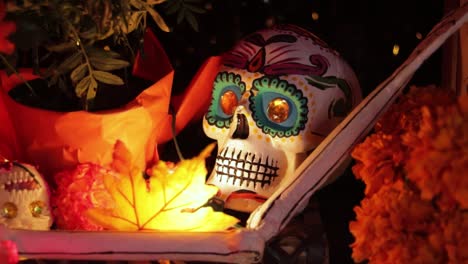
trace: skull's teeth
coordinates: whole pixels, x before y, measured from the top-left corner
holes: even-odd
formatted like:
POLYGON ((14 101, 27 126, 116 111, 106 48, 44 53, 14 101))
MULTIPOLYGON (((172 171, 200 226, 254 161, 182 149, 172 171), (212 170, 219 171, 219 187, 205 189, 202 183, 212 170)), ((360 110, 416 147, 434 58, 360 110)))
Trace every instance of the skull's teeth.
POLYGON ((11 182, 11 181, 3 185, 5 190, 10 192, 16 190, 34 190, 39 188, 40 187, 34 180, 31 180, 27 181, 15 181, 11 182))
POLYGON ((40 185, 30 176, 23 173, 19 173, 15 172, 15 173, 11 174, 6 182, 7 183, 2 184, 1 188, 8 192, 19 191, 30 191, 35 190, 40 188, 40 185))
POLYGON ((222 183, 231 184, 235 186, 242 186, 244 183, 248 188, 251 184, 256 189, 258 184, 262 188, 270 185, 278 175, 278 169, 277 162, 267 157, 263 160, 262 157, 257 158, 255 154, 240 151, 236 153, 236 149, 229 150, 229 148, 225 148, 217 157, 216 162, 216 172, 218 176, 218 180, 222 183))

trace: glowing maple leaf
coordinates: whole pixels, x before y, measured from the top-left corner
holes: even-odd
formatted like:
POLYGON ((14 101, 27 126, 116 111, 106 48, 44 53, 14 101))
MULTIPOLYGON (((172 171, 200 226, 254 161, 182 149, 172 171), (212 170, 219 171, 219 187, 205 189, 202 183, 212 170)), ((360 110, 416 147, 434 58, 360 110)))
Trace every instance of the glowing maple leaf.
POLYGON ((122 142, 118 141, 115 146, 112 168, 119 173, 104 175, 104 184, 113 201, 103 202, 102 207, 89 209, 86 213, 91 220, 107 229, 114 230, 137 231, 135 230, 170 231, 180 230, 187 231, 216 231, 225 230, 237 223, 238 219, 223 213, 214 211, 211 207, 204 207, 207 201, 216 194, 218 190, 215 186, 205 185, 205 179, 206 175, 205 160, 214 148, 214 144, 208 145, 196 158, 183 160, 174 167, 163 161, 159 162, 148 171, 149 179, 145 179, 141 170, 131 164, 131 155, 122 142))

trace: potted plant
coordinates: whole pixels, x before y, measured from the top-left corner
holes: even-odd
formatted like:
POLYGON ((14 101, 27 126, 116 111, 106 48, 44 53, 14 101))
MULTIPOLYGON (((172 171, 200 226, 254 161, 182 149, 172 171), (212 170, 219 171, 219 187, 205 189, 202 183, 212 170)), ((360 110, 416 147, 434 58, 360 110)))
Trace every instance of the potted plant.
MULTIPOLYGON (((51 1, 43 0, 39 1, 11 1, 6 4, 7 19, 16 22, 16 31, 11 37, 17 49, 16 56, 9 56, 8 61, 11 66, 21 66, 18 55, 26 53, 32 57, 28 60, 34 72, 47 82, 48 93, 35 87, 30 90, 34 98, 24 99, 43 108, 55 110, 84 110, 91 111, 115 107, 111 103, 118 103, 118 97, 114 96, 114 101, 99 100, 99 93, 104 97, 113 94, 130 97, 135 94, 122 95, 122 90, 115 94, 116 86, 127 86, 133 81, 128 69, 135 64, 138 51, 142 51, 145 30, 150 27, 169 32, 169 28, 156 7, 163 6, 161 10, 168 14, 177 13, 179 24, 185 18, 196 31, 198 26, 193 12, 201 14, 205 10, 197 6, 199 1, 186 1, 180 0, 167 2, 163 0, 83 1, 70 0, 64 1, 51 1), (45 93, 63 99, 61 105, 54 105, 54 102, 44 102, 45 98, 40 96, 45 93), (106 93, 107 89, 112 89, 112 93, 106 93)), ((136 86, 145 86, 143 83, 136 86)))
POLYGON ((198 0, 178 0, 174 1, 154 0, 45 1, 37 1, 9 1, 5 4, 6 16, 5 21, 14 21, 17 30, 9 38, 17 48, 15 52, 1 57, 6 70, 1 72, 0 83, 4 107, 10 120, 13 140, 9 140, 9 158, 23 160, 40 166, 41 171, 49 178, 58 171, 81 162, 92 162, 105 163, 110 161, 113 144, 118 140, 124 141, 134 155, 137 165, 157 160, 157 142, 171 139, 171 118, 168 112, 171 92, 173 71, 164 50, 153 34, 150 28, 170 32, 169 28, 160 14, 161 11, 168 15, 177 14, 177 22, 187 21, 197 31, 195 14, 204 12, 198 0))

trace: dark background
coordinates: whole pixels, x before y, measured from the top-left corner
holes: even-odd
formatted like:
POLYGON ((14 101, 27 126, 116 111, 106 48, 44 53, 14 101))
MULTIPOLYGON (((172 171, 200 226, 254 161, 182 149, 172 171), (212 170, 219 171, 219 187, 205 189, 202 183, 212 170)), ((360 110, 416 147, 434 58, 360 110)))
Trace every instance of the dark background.
MULTIPOLYGON (((309 30, 321 38, 340 53, 355 71, 360 82, 363 95, 369 94, 376 86, 387 78, 402 63, 421 40, 415 36, 419 32, 424 37, 444 14, 444 2, 439 0, 402 0, 383 1, 367 0, 297 0, 293 1, 277 0, 215 0, 206 2, 207 13, 199 16, 199 32, 195 32, 185 23, 174 26, 172 34, 155 31, 169 55, 175 69, 175 80, 173 91, 177 93, 183 90, 204 60, 211 56, 220 54, 229 49, 241 38, 247 34, 266 27, 272 23, 292 23, 309 30), (391 53, 395 43, 401 47, 398 56, 391 53), (312 12, 318 13, 320 19, 312 20, 312 12)), ((358 205, 363 196, 364 185, 355 179, 350 168, 337 180, 314 195, 318 201, 323 224, 329 241, 330 263, 335 264, 353 263, 349 246, 354 241, 348 229, 349 222, 354 219, 353 207, 358 205)), ((183 154, 187 157, 197 154, 210 140, 203 134, 201 122, 196 122, 187 128, 177 137, 183 154)), ((411 83, 416 85, 439 84, 441 79, 441 51, 436 51, 415 74, 411 83)), ((177 159, 172 142, 168 143, 161 153, 163 159, 177 159)), ((167 20, 171 24, 171 16, 167 20)))
MULTIPOLYGON (((423 38, 441 18, 444 11, 444 2, 440 0, 385 0, 381 1, 361 0, 350 1, 342 0, 243 0, 210 0, 203 5, 208 12, 197 16, 199 24, 199 32, 195 32, 185 21, 180 24, 175 23, 175 16, 166 16, 167 23, 172 26, 172 32, 167 33, 154 29, 173 63, 177 74, 174 92, 183 89, 204 60, 210 56, 217 55, 229 49, 241 38, 247 34, 266 27, 271 23, 292 23, 309 30, 321 38, 340 53, 354 69, 360 81, 364 94, 368 93, 388 76, 403 62, 420 40, 415 36, 419 32, 423 38), (400 45, 400 52, 396 57, 391 53, 394 44, 400 45), (319 14, 318 20, 311 19, 313 11, 319 14)), ((436 81, 440 73, 440 56, 435 54, 421 69, 415 77, 416 82, 430 83, 436 81)))

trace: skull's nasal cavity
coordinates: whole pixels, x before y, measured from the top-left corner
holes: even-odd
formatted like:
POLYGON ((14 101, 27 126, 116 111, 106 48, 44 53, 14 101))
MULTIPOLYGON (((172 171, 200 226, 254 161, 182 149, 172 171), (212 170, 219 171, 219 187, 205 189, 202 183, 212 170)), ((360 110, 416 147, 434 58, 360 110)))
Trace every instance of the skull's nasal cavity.
POLYGON ((232 138, 247 139, 249 135, 249 128, 246 116, 243 114, 237 114, 237 123, 236 128, 232 136, 232 138))

